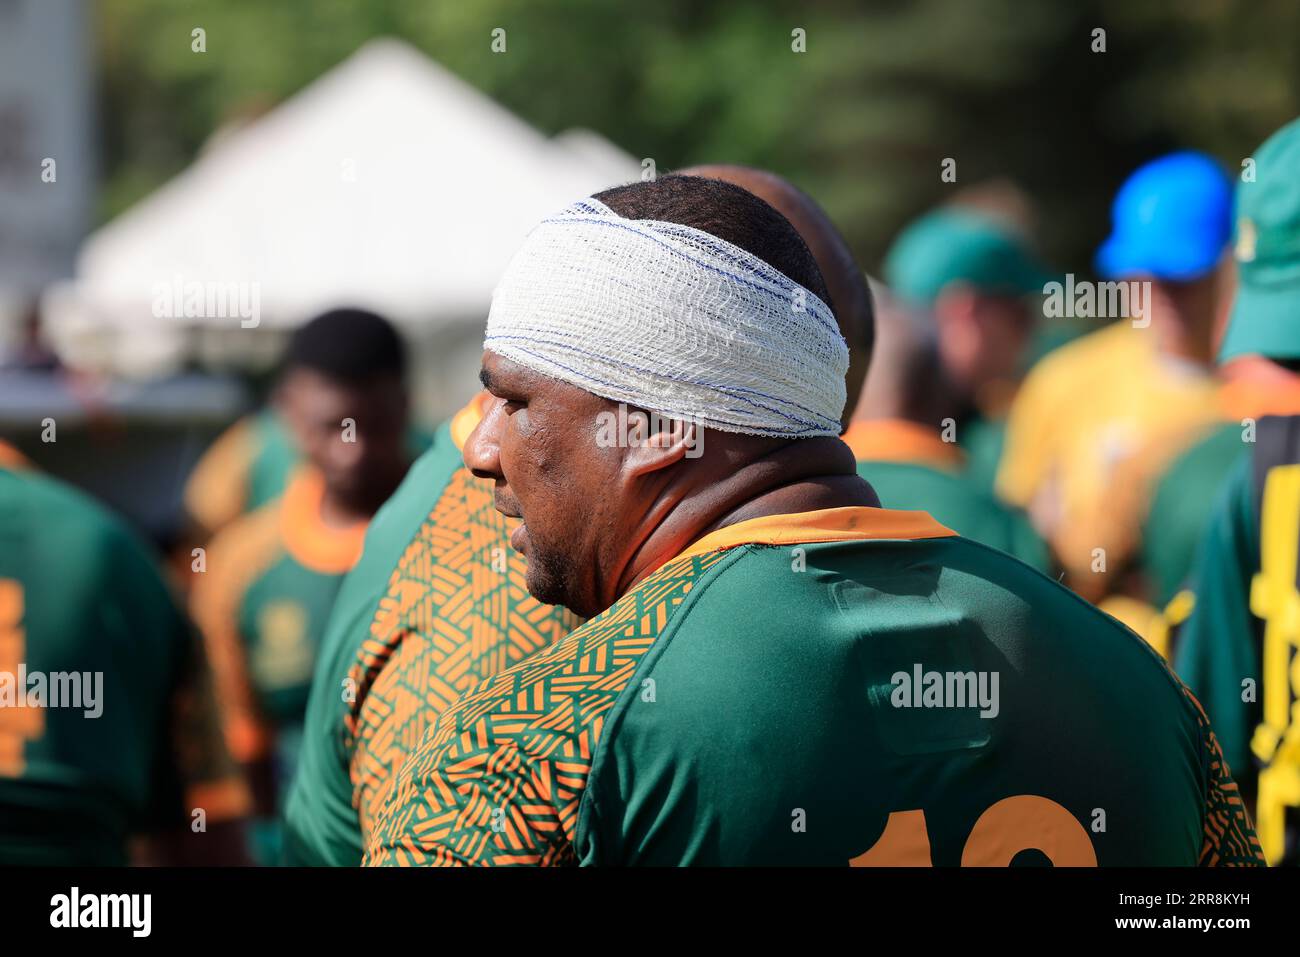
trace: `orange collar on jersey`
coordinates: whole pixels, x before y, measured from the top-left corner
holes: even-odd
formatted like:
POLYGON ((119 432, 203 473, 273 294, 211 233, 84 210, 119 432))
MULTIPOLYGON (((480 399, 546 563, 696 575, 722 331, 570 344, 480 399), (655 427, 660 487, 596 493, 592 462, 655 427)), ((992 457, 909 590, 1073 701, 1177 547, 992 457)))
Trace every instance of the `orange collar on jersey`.
POLYGON ((855 420, 841 438, 852 450, 857 461, 909 462, 947 470, 959 470, 964 463, 964 454, 954 443, 944 442, 936 430, 923 424, 901 419, 855 420))
POLYGON ((321 574, 343 574, 350 570, 361 556, 367 522, 357 522, 345 528, 333 528, 325 524, 321 517, 324 488, 323 477, 315 469, 301 468, 292 477, 282 496, 280 508, 280 525, 285 549, 300 564, 321 574))
POLYGON ((481 420, 485 408, 492 396, 485 390, 480 392, 463 408, 452 417, 449 427, 453 443, 457 449, 463 451, 464 445, 469 436, 481 420))
POLYGON ((3 441, 0 441, 0 468, 12 470, 24 470, 32 468, 31 462, 20 452, 14 447, 3 441))
POLYGON ((1225 415, 1233 422, 1244 418, 1257 418, 1267 415, 1300 415, 1300 377, 1259 356, 1242 356, 1225 364, 1218 373, 1222 381, 1219 391, 1219 398, 1225 415))
POLYGON ((781 545, 868 540, 913 540, 956 536, 956 532, 940 524, 925 512, 854 506, 818 510, 799 513, 769 515, 726 526, 699 539, 670 561, 750 544, 781 545))

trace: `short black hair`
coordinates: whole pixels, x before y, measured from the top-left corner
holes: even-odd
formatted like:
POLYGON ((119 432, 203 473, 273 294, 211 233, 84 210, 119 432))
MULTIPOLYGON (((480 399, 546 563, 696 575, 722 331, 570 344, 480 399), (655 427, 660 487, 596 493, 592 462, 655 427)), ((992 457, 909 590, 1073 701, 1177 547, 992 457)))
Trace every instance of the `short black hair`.
POLYGON ((816 261, 800 234, 786 218, 769 204, 743 188, 720 180, 690 175, 669 175, 649 181, 638 182, 606 190, 594 196, 625 219, 659 220, 698 229, 743 249, 802 286, 829 305, 830 298, 816 261))
POLYGON ((293 333, 282 363, 285 372, 295 369, 308 369, 334 381, 349 385, 364 385, 384 376, 393 376, 404 380, 406 359, 404 342, 391 323, 374 313, 359 308, 339 308, 318 315, 293 333))

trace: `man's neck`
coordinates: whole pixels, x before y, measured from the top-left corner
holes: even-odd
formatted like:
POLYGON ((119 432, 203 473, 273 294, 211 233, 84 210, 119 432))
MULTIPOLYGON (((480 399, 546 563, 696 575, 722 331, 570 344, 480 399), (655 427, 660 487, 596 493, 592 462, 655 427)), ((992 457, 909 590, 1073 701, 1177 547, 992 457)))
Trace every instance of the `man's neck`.
POLYGON ((345 528, 359 523, 368 522, 383 504, 396 490, 410 465, 397 474, 391 477, 379 487, 369 490, 365 496, 351 497, 335 493, 326 485, 321 499, 320 516, 322 523, 331 528, 345 528))
POLYGON ((369 521, 374 510, 358 503, 351 502, 345 497, 333 495, 327 490, 320 500, 320 520, 326 527, 334 529, 344 529, 356 524, 369 521))
POLYGON ((646 530, 629 550, 618 581, 616 599, 703 536, 730 525, 770 515, 817 511, 822 509, 857 506, 880 507, 880 502, 873 489, 857 475, 852 453, 838 438, 826 437, 790 442, 759 458, 746 462, 725 475, 703 469, 688 486, 664 488, 639 525, 646 530))

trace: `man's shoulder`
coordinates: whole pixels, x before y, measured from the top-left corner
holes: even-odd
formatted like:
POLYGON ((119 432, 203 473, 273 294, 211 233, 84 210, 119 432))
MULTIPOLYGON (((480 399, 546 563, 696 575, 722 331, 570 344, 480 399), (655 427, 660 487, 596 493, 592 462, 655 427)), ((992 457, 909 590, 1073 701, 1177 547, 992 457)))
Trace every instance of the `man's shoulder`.
MULTIPOLYGON (((369 858, 374 863, 440 860, 446 856, 498 863, 522 863, 521 850, 513 845, 508 827, 488 845, 462 815, 446 815, 462 798, 443 789, 453 766, 456 780, 463 783, 510 779, 527 791, 526 829, 549 834, 543 863, 570 860, 581 798, 606 726, 635 679, 645 655, 673 628, 711 573, 733 553, 714 552, 671 561, 626 593, 607 610, 521 662, 485 678, 443 711, 401 770, 374 827, 369 858), (414 816, 433 815, 435 827, 426 828, 418 843, 401 837, 414 816), (433 859, 413 846, 426 842, 436 848, 433 859)), ((539 862, 529 851, 528 862, 539 862)))
POLYGON ((875 486, 874 475, 881 481, 878 490, 883 506, 928 511, 938 520, 963 536, 1011 555, 1042 571, 1051 565, 1047 547, 1022 510, 1005 503, 963 474, 953 474, 920 464, 878 463, 889 468, 876 472, 877 463, 863 463, 860 473, 875 486))
MULTIPOLYGON (((704 590, 723 565, 742 557, 742 550, 726 550, 670 561, 619 598, 613 605, 542 650, 480 682, 442 713, 435 733, 426 743, 434 748, 471 728, 502 731, 500 716, 511 711, 529 715, 534 723, 558 730, 551 698, 573 700, 587 693, 598 693, 610 706, 631 679, 637 663, 659 638, 678 624, 683 612, 704 590)), ((564 727, 576 731, 583 723, 598 722, 605 710, 586 700, 583 707, 570 710, 564 727)), ((511 723, 511 735, 520 730, 511 723)))
MULTIPOLYGON (((369 732, 362 725, 362 711, 373 696, 374 684, 389 667, 402 661, 395 655, 406 634, 401 628, 386 629, 380 606, 403 581, 423 590, 435 587, 429 573, 434 557, 420 535, 427 526, 455 524, 434 519, 450 494, 455 499, 458 477, 469 478, 447 422, 435 432, 432 443, 411 465, 403 482, 370 522, 361 558, 345 577, 334 603, 318 656, 308 708, 303 749, 288 805, 288 838, 294 860, 313 863, 354 863, 361 856, 362 836, 351 775, 359 737, 369 732), (385 633, 379 641, 373 636, 377 620, 385 633)), ((411 683, 398 689, 398 711, 427 706, 428 684, 434 679, 427 669, 411 666, 411 683)), ((464 535, 464 528, 444 528, 447 536, 464 535)), ((414 747, 404 741, 387 744, 414 747)))
POLYGON ((278 497, 235 519, 215 534, 206 547, 206 568, 242 568, 248 571, 264 569, 283 549, 283 538, 281 530, 281 501, 278 497))
POLYGON ((36 472, 0 470, 0 531, 7 529, 29 548, 44 545, 59 552, 60 578, 68 583, 79 576, 83 581, 98 576, 122 580, 128 572, 134 573, 142 566, 154 567, 154 556, 147 545, 127 523, 89 495, 59 479, 36 472))
POLYGON ((930 512, 939 520, 961 532, 944 514, 944 504, 957 506, 959 513, 971 512, 993 516, 995 522, 1021 514, 961 474, 945 471, 922 463, 865 461, 859 463, 858 471, 879 493, 885 508, 921 509, 930 512))

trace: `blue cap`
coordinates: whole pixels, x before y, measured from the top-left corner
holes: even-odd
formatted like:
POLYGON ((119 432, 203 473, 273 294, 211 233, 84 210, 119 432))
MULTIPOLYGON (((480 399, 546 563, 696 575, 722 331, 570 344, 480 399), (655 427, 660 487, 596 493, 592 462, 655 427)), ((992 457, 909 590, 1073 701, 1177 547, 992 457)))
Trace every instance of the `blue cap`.
POLYGON ((1105 279, 1118 279, 1142 274, 1169 281, 1192 281, 1205 275, 1217 266, 1229 243, 1232 226, 1232 187, 1228 177, 1216 160, 1195 151, 1182 151, 1148 162, 1132 174, 1120 189, 1112 207, 1112 233, 1097 251, 1096 266, 1105 279))

